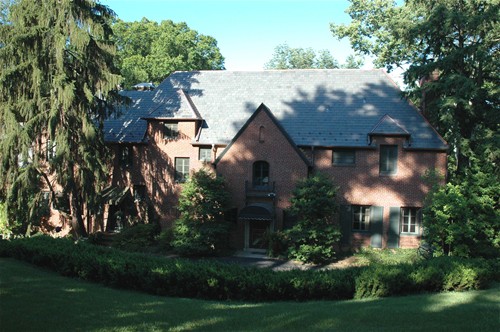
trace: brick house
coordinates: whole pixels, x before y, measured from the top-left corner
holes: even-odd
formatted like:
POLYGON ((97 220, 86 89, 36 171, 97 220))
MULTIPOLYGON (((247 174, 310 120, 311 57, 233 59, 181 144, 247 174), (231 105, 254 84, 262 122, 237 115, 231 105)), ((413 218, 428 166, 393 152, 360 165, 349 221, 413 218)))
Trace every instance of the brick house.
POLYGON ((289 227, 293 220, 286 212, 296 181, 318 171, 331 176, 339 187, 338 197, 341 208, 337 218, 341 226, 343 245, 353 247, 365 246, 397 248, 417 246, 422 233, 420 209, 430 185, 421 178, 428 170, 435 170, 445 175, 447 144, 435 131, 417 109, 401 98, 401 92, 382 70, 286 70, 280 71, 239 72, 221 71, 174 72, 153 91, 128 91, 123 93, 132 99, 131 105, 122 109, 119 117, 106 121, 104 137, 115 153, 110 192, 122 193, 109 200, 106 213, 108 229, 119 223, 123 213, 142 217, 145 213, 144 206, 147 201, 152 214, 167 228, 176 217, 176 202, 183 183, 193 170, 208 167, 225 178, 232 201, 232 209, 228 215, 233 222, 232 244, 235 248, 256 249, 263 231, 289 227))

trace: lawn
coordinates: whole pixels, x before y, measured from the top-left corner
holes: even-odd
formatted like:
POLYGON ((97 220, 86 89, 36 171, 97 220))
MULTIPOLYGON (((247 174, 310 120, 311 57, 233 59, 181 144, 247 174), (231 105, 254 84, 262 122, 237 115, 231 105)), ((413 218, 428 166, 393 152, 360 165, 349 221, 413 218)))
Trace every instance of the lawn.
POLYGON ((219 302, 153 296, 134 292, 113 289, 60 276, 16 260, 1 258, 0 263, 0 328, 1 332, 14 331, 211 331, 404 331, 497 331, 500 325, 500 285, 483 291, 458 292, 367 300, 308 302, 301 303, 291 302, 261 303, 219 302))

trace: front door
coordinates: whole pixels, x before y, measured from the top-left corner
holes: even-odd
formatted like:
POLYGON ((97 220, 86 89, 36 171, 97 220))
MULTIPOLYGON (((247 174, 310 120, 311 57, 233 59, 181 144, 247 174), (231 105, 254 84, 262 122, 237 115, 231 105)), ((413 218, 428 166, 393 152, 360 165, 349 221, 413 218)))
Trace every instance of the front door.
POLYGON ((268 245, 265 235, 268 231, 270 227, 270 221, 256 220, 245 220, 245 244, 244 249, 246 250, 262 252, 266 251, 268 245))

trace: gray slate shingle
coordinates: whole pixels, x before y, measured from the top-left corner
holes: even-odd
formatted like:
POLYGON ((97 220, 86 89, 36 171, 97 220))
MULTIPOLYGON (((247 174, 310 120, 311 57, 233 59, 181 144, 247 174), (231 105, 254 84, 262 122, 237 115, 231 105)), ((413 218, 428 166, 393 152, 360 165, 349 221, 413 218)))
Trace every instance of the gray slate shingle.
POLYGON ((287 70, 242 72, 234 71, 211 71, 175 72, 166 79, 153 91, 126 93, 136 102, 120 119, 106 124, 106 140, 113 142, 123 142, 144 137, 146 126, 144 118, 167 116, 178 118, 191 112, 196 117, 205 119, 205 124, 197 143, 204 144, 228 144, 261 103, 268 107, 298 146, 327 146, 360 147, 367 146, 369 134, 376 130, 388 131, 394 134, 408 132, 411 136, 412 148, 433 149, 446 149, 446 144, 416 109, 401 97, 401 92, 382 70, 287 70))

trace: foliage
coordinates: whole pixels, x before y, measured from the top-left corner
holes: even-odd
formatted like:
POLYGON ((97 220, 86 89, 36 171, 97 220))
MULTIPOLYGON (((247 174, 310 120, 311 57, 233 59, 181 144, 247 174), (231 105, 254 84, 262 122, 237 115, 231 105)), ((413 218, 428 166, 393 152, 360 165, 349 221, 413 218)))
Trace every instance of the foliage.
POLYGON ((425 220, 429 240, 446 254, 466 256, 471 255, 498 255, 499 245, 499 229, 500 137, 500 118, 499 59, 498 36, 500 32, 500 2, 496 0, 407 0, 401 6, 391 0, 352 0, 348 11, 353 21, 347 25, 331 25, 332 33, 339 38, 349 37, 352 47, 359 53, 375 56, 375 64, 389 68, 400 67, 405 69, 406 95, 420 103, 423 113, 446 140, 450 147, 448 178, 449 184, 433 191, 428 199, 425 220))
POLYGON ((116 236, 113 240, 112 246, 115 248, 127 251, 136 252, 146 251, 149 250, 155 246, 157 242, 156 239, 160 232, 160 228, 158 224, 137 224, 126 228, 116 236))
POLYGON ((175 222, 174 231, 174 239, 172 243, 174 250, 183 255, 211 255, 219 253, 226 248, 228 240, 229 225, 225 222, 223 217, 224 212, 227 208, 228 198, 223 178, 215 176, 212 172, 201 169, 199 171, 192 173, 186 184, 184 184, 180 197, 178 207, 181 214, 180 218, 175 222))
POLYGON ((224 59, 217 45, 217 41, 212 37, 200 34, 196 31, 189 28, 186 23, 175 23, 167 19, 159 23, 144 18, 139 22, 125 22, 119 19, 113 26, 114 38, 118 47, 118 65, 124 78, 124 85, 126 89, 140 82, 150 82, 159 83, 174 71, 185 70, 211 70, 224 69, 224 59))
POLYGON ((338 207, 335 199, 337 190, 331 179, 321 174, 316 174, 311 177, 298 182, 290 202, 291 202, 290 212, 297 216, 297 223, 290 229, 284 232, 288 247, 288 257, 299 260, 303 262, 322 263, 327 262, 333 259, 335 255, 335 251, 334 246, 337 245, 340 238, 340 231, 337 225, 334 225, 333 218, 338 207))
POLYGON ((404 249, 400 248, 396 249, 376 249, 367 247, 360 250, 360 251, 354 254, 359 265, 365 265, 375 264, 390 265, 394 265, 404 263, 415 263, 420 259, 418 253, 416 249, 404 249))
POLYGON ((500 182, 491 183, 491 179, 487 174, 473 170, 462 184, 456 184, 448 183, 443 186, 435 186, 428 197, 424 209, 423 217, 424 235, 426 241, 434 247, 441 254, 465 257, 474 256, 497 257, 500 252, 500 182))
POLYGON ((499 72, 498 45, 498 35, 500 34, 499 15, 500 3, 496 0, 407 0, 400 7, 393 0, 353 0, 347 11, 352 19, 350 24, 331 25, 332 34, 339 38, 349 38, 352 47, 359 53, 374 56, 376 66, 385 66, 390 70, 395 67, 406 68, 405 80, 409 88, 409 95, 422 101, 425 106, 424 113, 433 125, 448 142, 455 154, 451 159, 450 172, 452 176, 465 174, 471 157, 481 158, 485 162, 494 162, 498 165, 498 135, 498 123, 500 123, 498 78, 499 72), (495 150, 494 159, 488 158, 481 152, 486 144, 495 150))
POLYGON ((297 48, 289 47, 286 43, 278 45, 275 49, 271 60, 265 64, 265 69, 333 69, 341 67, 344 68, 360 68, 363 64, 363 60, 351 55, 346 59, 346 63, 341 66, 339 66, 338 62, 331 54, 329 50, 321 50, 317 53, 311 48, 297 48))
POLYGON ((36 208, 41 199, 40 189, 43 185, 51 192, 50 199, 54 202, 55 194, 54 181, 58 183, 69 202, 72 227, 75 235, 86 235, 82 217, 84 201, 90 213, 97 211, 100 204, 98 193, 106 179, 104 142, 101 128, 108 109, 105 101, 111 101, 113 94, 107 92, 116 88, 120 76, 114 74, 113 59, 115 48, 110 39, 112 32, 109 23, 114 14, 109 8, 93 1, 58 1, 54 0, 32 1, 21 0, 13 2, 8 11, 8 24, 0 25, 0 102, 0 136, 2 140, 0 144, 0 196, 6 198, 9 218, 28 224, 23 228, 29 231, 30 225, 39 221, 36 208))
POLYGON ((321 270, 300 270, 274 271, 270 269, 249 268, 233 264, 226 264, 214 261, 175 259, 127 252, 89 244, 84 241, 74 242, 69 239, 56 239, 45 236, 17 239, 10 241, 0 240, 0 257, 11 257, 54 270, 64 275, 117 287, 142 291, 158 295, 220 300, 266 301, 295 300, 333 300, 406 294, 446 290, 464 290, 484 288, 493 280, 500 281, 499 260, 463 259, 455 257, 443 257, 420 261, 413 264, 374 264, 367 267, 352 267, 343 269, 321 270))
POLYGON ((11 259, 0 259, 0 274, 3 280, 0 284, 1 301, 0 319, 3 331, 32 331, 35 326, 38 331, 72 331, 77 326, 85 326, 86 331, 166 331, 170 330, 237 331, 244 329, 256 331, 354 331, 361 332, 378 330, 383 331, 498 331, 498 304, 500 300, 500 285, 480 291, 450 292, 369 300, 339 301, 280 302, 260 304, 244 302, 195 300, 182 298, 160 297, 137 292, 123 291, 59 276, 51 272, 11 259), (97 302, 101 311, 120 314, 95 314, 97 302), (418 317, 418 323, 410 325, 407 317, 418 317), (64 319, 53 313, 59 311, 64 307, 64 319), (23 319, 18 319, 19 307, 23 309, 23 319), (360 319, 346 319, 354 316, 360 319))

